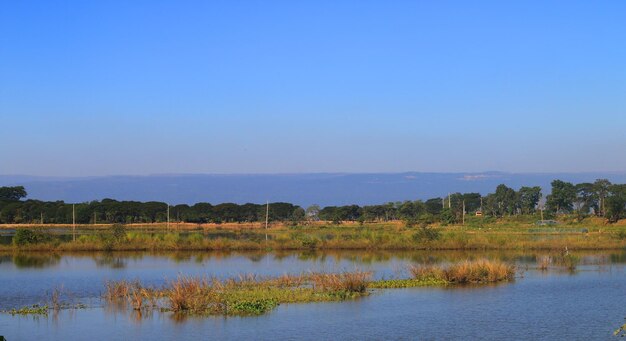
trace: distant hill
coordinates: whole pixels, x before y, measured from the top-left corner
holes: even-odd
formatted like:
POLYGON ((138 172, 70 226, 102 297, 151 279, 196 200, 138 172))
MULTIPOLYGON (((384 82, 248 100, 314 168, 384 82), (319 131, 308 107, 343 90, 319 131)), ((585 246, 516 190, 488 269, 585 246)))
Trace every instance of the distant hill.
POLYGON ((164 201, 172 204, 204 202, 217 203, 229 202, 240 203, 252 202, 256 203, 285 201, 306 207, 312 204, 326 205, 367 204, 378 204, 393 201, 424 199, 442 196, 455 192, 478 192, 482 194, 493 192, 498 184, 503 183, 516 189, 522 186, 542 186, 544 195, 550 191, 550 182, 555 179, 574 182, 591 182, 599 178, 606 178, 615 183, 626 183, 626 172, 612 173, 513 173, 494 172, 474 173, 430 173, 408 172, 404 173, 387 173, 351 174, 345 173, 228 175, 162 175, 140 176, 112 176, 75 178, 16 176, 0 176, 0 186, 21 185, 25 186, 30 199, 51 200, 63 200, 67 202, 81 202, 111 198, 119 200, 164 201))

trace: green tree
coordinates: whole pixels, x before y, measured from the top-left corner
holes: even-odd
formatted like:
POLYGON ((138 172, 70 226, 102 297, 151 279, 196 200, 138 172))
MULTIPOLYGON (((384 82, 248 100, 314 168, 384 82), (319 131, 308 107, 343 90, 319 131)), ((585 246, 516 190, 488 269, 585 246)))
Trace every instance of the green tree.
POLYGON ((523 214, 533 214, 542 196, 541 191, 541 187, 537 186, 532 187, 522 186, 517 193, 517 205, 520 209, 523 214))
POLYGON ((567 213, 571 212, 573 208, 573 204, 576 199, 576 190, 575 186, 571 183, 559 180, 555 180, 551 182, 552 188, 551 194, 546 197, 546 204, 549 211, 556 213, 567 213))
POLYGON ((465 193, 462 195, 462 199, 465 203, 465 208, 466 212, 474 212, 480 209, 481 205, 481 195, 478 193, 465 193))
POLYGON ((575 202, 575 208, 579 215, 587 215, 592 209, 595 212, 597 212, 599 208, 598 201, 598 196, 593 183, 581 183, 575 185, 577 195, 575 202))
POLYGON ((626 218, 626 184, 619 185, 610 185, 608 195, 606 198, 606 215, 610 223, 616 222, 621 219, 626 218))
POLYGON ((430 214, 435 216, 440 214, 443 208, 443 199, 441 198, 432 198, 425 201, 425 208, 426 212, 430 214))
POLYGON ((296 207, 292 213, 290 221, 291 221, 291 224, 295 226, 301 224, 305 219, 306 214, 304 209, 300 207, 296 207))
POLYGON ((598 200, 598 211, 595 212, 597 216, 605 216, 605 200, 609 192, 609 189, 611 185, 610 181, 606 179, 597 179, 593 184, 594 192, 595 190, 598 200))
POLYGON ((515 213, 516 209, 517 193, 512 189, 503 184, 498 185, 494 194, 493 195, 491 203, 493 207, 492 206, 492 210, 495 214, 495 216, 499 216, 501 217, 507 214, 511 215, 515 213))
POLYGON ((12 187, 0 187, 0 200, 4 200, 17 201, 27 196, 27 192, 26 192, 24 187, 22 186, 16 186, 12 187))

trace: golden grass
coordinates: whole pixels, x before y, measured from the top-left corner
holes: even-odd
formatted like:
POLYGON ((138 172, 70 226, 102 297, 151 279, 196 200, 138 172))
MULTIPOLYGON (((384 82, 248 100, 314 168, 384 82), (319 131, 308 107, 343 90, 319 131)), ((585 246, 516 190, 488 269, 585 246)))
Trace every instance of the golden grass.
POLYGON ((366 291, 368 282, 372 274, 371 272, 346 272, 342 273, 336 274, 319 273, 309 275, 314 288, 318 288, 323 291, 331 291, 338 292, 342 291, 362 293, 366 291))
POLYGON ((415 279, 426 280, 442 280, 454 284, 481 283, 489 283, 513 280, 516 272, 515 266, 502 262, 482 259, 474 261, 466 261, 450 265, 446 267, 428 265, 424 266, 413 266, 409 268, 410 272, 415 279))
POLYGON ((180 276, 175 280, 168 282, 164 288, 158 290, 143 288, 139 282, 120 281, 116 282, 106 282, 104 298, 110 303, 127 302, 137 311, 145 307, 144 300, 150 300, 152 307, 157 307, 160 301, 163 305, 160 308, 177 313, 206 315, 204 314, 233 315, 261 314, 281 303, 317 302, 342 300, 367 295, 367 286, 372 274, 368 272, 355 271, 334 274, 318 273, 310 273, 299 275, 286 275, 270 278, 259 277, 254 275, 242 275, 236 278, 221 280, 215 278, 180 276))
POLYGON ((109 240, 97 234, 81 235, 75 242, 58 240, 53 237, 53 241, 27 245, 0 245, 0 251, 172 251, 187 250, 210 251, 253 250, 261 251, 274 250, 479 250, 532 250, 553 251, 562 250, 566 247, 571 250, 610 250, 626 248, 626 230, 620 225, 599 225, 598 218, 588 218, 589 226, 585 223, 572 225, 564 224, 558 226, 559 232, 540 232, 534 231, 535 226, 529 223, 501 221, 478 227, 465 226, 434 227, 430 228, 439 237, 434 239, 416 238, 417 229, 407 228, 394 222, 384 223, 367 223, 362 226, 346 223, 339 225, 322 225, 318 224, 295 227, 274 226, 267 231, 268 240, 265 239, 265 231, 242 224, 222 231, 215 229, 204 229, 200 232, 190 232, 184 229, 171 229, 169 233, 157 229, 148 234, 129 226, 125 238, 113 241, 109 240), (581 233, 581 228, 586 228, 589 233, 581 233))

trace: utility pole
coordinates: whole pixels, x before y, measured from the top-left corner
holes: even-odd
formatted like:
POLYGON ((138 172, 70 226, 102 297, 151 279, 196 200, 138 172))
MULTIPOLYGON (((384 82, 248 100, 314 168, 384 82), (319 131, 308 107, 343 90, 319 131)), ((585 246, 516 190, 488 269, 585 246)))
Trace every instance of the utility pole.
POLYGON ((266 204, 266 213, 265 222, 265 226, 266 234, 265 232, 266 241, 267 243, 268 238, 267 231, 268 227, 269 209, 269 201, 267 201, 266 204))
POLYGON ((450 205, 447 207, 451 209, 451 196, 449 192, 448 194, 448 204, 450 205))
POLYGON ((76 226, 75 219, 75 204, 72 204, 72 212, 73 228, 72 227, 73 235, 73 241, 75 241, 75 230, 76 226))
POLYGON ((442 209, 445 209, 445 198, 442 198, 442 209))
POLYGON ((168 202, 167 207, 167 229, 169 232, 170 218, 170 206, 168 202))

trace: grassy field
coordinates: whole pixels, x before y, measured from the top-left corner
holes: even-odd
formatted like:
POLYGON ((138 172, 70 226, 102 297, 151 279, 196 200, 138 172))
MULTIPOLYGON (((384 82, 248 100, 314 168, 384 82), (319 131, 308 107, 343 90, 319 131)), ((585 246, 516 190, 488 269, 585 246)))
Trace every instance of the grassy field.
POLYGON ((585 250, 618 249, 626 247, 626 221, 621 221, 615 224, 606 224, 603 219, 590 218, 580 221, 566 218, 556 226, 536 226, 531 216, 496 220, 471 217, 462 225, 418 227, 407 227, 401 222, 371 223, 347 223, 335 225, 323 223, 308 224, 299 226, 273 225, 267 230, 256 225, 230 224, 211 226, 194 225, 178 228, 173 223, 168 230, 161 226, 107 225, 99 226, 94 230, 80 228, 75 240, 60 237, 41 226, 18 227, 17 232, 22 238, 10 244, 0 245, 0 251, 101 251, 124 250, 128 251, 229 250, 412 250, 564 250, 585 250))

